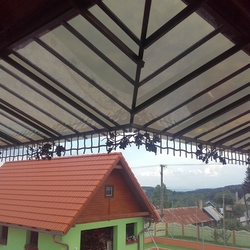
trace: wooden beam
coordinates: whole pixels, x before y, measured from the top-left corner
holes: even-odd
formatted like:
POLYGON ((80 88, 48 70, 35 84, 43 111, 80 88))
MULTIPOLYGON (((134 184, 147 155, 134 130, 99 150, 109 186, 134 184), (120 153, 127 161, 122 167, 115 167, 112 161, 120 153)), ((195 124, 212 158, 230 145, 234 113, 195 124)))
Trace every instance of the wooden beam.
POLYGON ((93 222, 102 221, 113 220, 125 218, 142 217, 150 217, 150 213, 148 212, 139 212, 137 213, 121 214, 112 215, 106 216, 95 216, 87 217, 83 220, 81 220, 81 223, 93 222))

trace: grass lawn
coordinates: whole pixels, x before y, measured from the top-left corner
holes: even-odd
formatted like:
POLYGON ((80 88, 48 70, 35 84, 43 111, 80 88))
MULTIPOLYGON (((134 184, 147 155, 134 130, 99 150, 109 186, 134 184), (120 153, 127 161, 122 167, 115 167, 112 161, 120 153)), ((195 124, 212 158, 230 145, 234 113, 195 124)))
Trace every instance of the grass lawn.
MULTIPOLYGON (((177 246, 173 246, 164 244, 157 244, 158 248, 164 248, 170 250, 189 250, 187 249, 191 250, 195 250, 192 248, 186 248, 177 246)), ((144 248, 145 250, 150 248, 155 247, 154 243, 148 243, 144 245, 144 248)))

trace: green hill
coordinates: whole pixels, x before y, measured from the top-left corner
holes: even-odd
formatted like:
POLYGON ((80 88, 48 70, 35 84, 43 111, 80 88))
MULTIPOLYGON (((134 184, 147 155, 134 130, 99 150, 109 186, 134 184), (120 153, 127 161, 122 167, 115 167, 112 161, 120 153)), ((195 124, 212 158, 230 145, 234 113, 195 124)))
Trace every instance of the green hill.
MULTIPOLYGON (((232 206, 236 200, 236 192, 238 192, 239 199, 243 197, 243 193, 242 190, 241 185, 232 185, 228 186, 215 188, 207 188, 199 189, 191 191, 173 191, 167 189, 164 193, 164 198, 167 207, 175 207, 194 206, 199 205, 200 201, 202 201, 204 206, 207 201, 210 201, 216 205, 221 207, 222 201, 222 194, 225 194, 225 203, 232 206)), ((154 205, 158 205, 160 204, 160 187, 159 185, 156 187, 144 186, 142 187, 145 191, 148 198, 154 205), (155 203, 159 203, 159 204, 154 204, 155 203)))

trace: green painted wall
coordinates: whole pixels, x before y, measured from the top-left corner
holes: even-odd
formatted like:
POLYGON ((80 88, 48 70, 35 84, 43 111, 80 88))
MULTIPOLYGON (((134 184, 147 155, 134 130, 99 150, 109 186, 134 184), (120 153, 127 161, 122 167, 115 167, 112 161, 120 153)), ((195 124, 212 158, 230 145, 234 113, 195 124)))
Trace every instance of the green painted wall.
MULTIPOLYGON (((89 230, 98 228, 113 227, 114 227, 114 235, 113 250, 137 250, 137 243, 126 245, 126 224, 131 223, 136 223, 136 234, 138 234, 144 227, 144 222, 143 218, 130 218, 128 219, 123 219, 107 221, 93 223, 89 223, 77 225, 75 227, 71 228, 69 232, 63 237, 62 241, 69 244, 70 247, 69 250, 80 250, 80 239, 81 231, 84 230, 89 230)), ((143 250, 144 238, 142 234, 140 241, 140 245, 143 250)))
MULTIPOLYGON (((0 243, 0 250, 24 250, 24 246, 26 243, 27 235, 27 231, 22 229, 9 227, 8 232, 8 234, 7 245, 1 245, 0 243)), ((56 250, 65 250, 65 248, 64 248, 59 245, 55 244, 52 240, 52 236, 49 234, 39 233, 38 240, 38 246, 39 250, 47 250, 51 249, 56 250)), ((62 237, 57 237, 56 239, 60 241, 62 237)))
MULTIPOLYGON (((71 228, 69 232, 64 236, 57 236, 55 240, 65 243, 69 244, 69 250, 80 250, 80 239, 82 230, 89 230, 98 228, 113 227, 114 229, 114 235, 113 250, 137 250, 137 243, 130 244, 126 244, 126 224, 132 223, 136 224, 135 232, 137 236, 140 231, 144 229, 144 222, 143 218, 130 218, 128 219, 123 219, 107 221, 92 223, 81 224, 71 228)), ((24 250, 24 246, 26 243, 27 235, 27 231, 22 229, 14 228, 9 227, 7 245, 0 245, 0 250, 24 250)), ((38 250, 65 250, 66 247, 53 243, 51 234, 39 233, 38 240, 38 250)), ((142 233, 140 240, 141 249, 143 249, 144 243, 144 238, 142 233)))

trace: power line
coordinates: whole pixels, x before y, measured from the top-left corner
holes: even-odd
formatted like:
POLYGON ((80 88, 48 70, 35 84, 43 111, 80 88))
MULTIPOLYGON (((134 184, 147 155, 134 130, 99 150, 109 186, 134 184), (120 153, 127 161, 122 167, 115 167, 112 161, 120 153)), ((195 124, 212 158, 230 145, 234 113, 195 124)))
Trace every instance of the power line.
MULTIPOLYGON (((173 166, 201 166, 201 167, 203 166, 202 163, 187 164, 183 163, 185 164, 165 164, 149 165, 134 167, 130 167, 133 169, 143 168, 156 167, 160 167, 160 165, 173 166)), ((217 166, 222 164, 205 164, 207 165, 203 165, 206 166, 217 166)))

